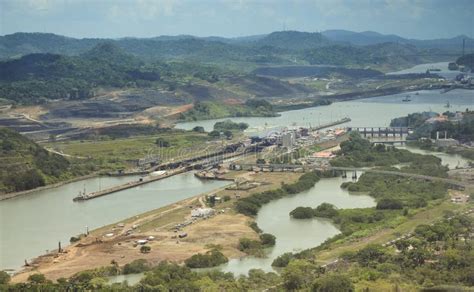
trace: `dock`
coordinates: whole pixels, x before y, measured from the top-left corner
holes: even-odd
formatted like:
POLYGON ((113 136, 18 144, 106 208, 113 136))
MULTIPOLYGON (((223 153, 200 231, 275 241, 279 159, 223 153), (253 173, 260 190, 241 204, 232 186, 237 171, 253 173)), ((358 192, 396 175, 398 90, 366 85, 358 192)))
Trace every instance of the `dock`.
MULTIPOLYGON (((246 151, 241 152, 237 152, 225 154, 225 153, 220 154, 220 156, 211 155, 199 161, 189 164, 182 162, 178 163, 176 168, 167 171, 163 174, 154 176, 148 176, 141 178, 137 181, 134 181, 95 192, 87 194, 83 193, 73 198, 73 201, 84 201, 96 198, 117 192, 132 188, 149 183, 157 181, 163 179, 195 169, 205 167, 211 166, 226 160, 231 159, 249 153, 246 151)), ((245 150, 249 150, 253 147, 247 147, 245 150)))
POLYGON ((311 127, 312 132, 313 131, 316 131, 330 127, 345 123, 349 122, 352 120, 348 117, 345 117, 345 118, 324 124, 320 125, 316 127, 311 127))
POLYGON ((123 184, 99 191, 90 193, 91 194, 85 194, 77 196, 72 201, 83 201, 92 199, 113 193, 121 191, 132 188, 159 180, 188 171, 188 169, 183 167, 184 168, 180 168, 173 170, 169 171, 161 175, 144 177, 139 179, 138 181, 134 181, 123 184))

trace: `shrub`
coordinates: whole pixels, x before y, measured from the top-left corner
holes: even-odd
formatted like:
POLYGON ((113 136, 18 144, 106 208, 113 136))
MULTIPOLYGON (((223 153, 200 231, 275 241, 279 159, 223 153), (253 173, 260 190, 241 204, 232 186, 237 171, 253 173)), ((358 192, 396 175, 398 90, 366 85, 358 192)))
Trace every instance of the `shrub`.
POLYGON ((260 249, 261 247, 261 242, 247 238, 241 238, 239 241, 238 249, 241 251, 246 252, 249 250, 256 249, 260 249))
POLYGON ((383 198, 377 203, 376 208, 377 209, 403 209, 403 203, 398 200, 390 198, 383 198))
POLYGON ((204 133, 205 131, 205 129, 201 126, 197 126, 193 128, 192 131, 200 133, 204 133))
POLYGON ((135 260, 130 263, 124 265, 123 270, 123 274, 132 274, 144 272, 150 270, 150 267, 148 263, 145 259, 139 259, 135 260))
POLYGON ((326 275, 316 280, 313 284, 311 290, 317 292, 350 292, 355 291, 354 285, 349 277, 344 275, 336 274, 329 274, 331 275, 326 275))
POLYGON ((5 284, 7 284, 10 280, 10 276, 7 272, 3 271, 0 271, 0 285, 5 284))
POLYGON ((249 224, 250 228, 252 228, 255 232, 260 233, 264 232, 262 231, 263 230, 259 228, 257 223, 254 221, 249 224))
POLYGON ((46 282, 46 278, 43 274, 37 273, 39 274, 33 274, 28 277, 28 280, 29 282, 37 284, 44 283, 46 282))
POLYGON ((214 130, 219 131, 234 130, 238 130, 242 131, 248 128, 248 124, 244 123, 236 123, 230 120, 226 120, 224 121, 215 123, 214 126, 214 130))
POLYGON ((314 216, 318 217, 331 218, 332 218, 338 215, 338 212, 335 206, 331 204, 327 203, 323 203, 317 207, 316 208, 314 211, 314 216))
POLYGON ((385 262, 387 260, 387 256, 385 252, 381 246, 373 244, 370 244, 357 252, 356 258, 360 265, 366 267, 385 262))
POLYGON ((310 207, 298 207, 296 208, 290 212, 290 216, 291 216, 296 219, 304 219, 313 218, 314 216, 314 212, 312 208, 310 207))
POLYGON ((149 253, 151 251, 151 247, 149 246, 144 245, 140 247, 140 252, 143 253, 149 253))
POLYGON ((211 137, 216 138, 220 137, 220 132, 215 130, 212 131, 208 133, 210 134, 207 134, 211 137))
POLYGON ((276 242, 276 237, 274 235, 266 233, 262 234, 261 233, 260 238, 261 242, 265 247, 274 246, 276 242))
POLYGON ((228 258, 221 252, 215 249, 209 251, 205 254, 199 254, 201 253, 196 254, 185 260, 185 265, 190 268, 201 268, 214 267, 222 264, 228 262, 228 258))
POLYGON ((272 263, 272 266, 279 267, 285 267, 289 264, 290 260, 294 258, 294 255, 290 252, 289 252, 281 255, 276 258, 275 259, 272 263))

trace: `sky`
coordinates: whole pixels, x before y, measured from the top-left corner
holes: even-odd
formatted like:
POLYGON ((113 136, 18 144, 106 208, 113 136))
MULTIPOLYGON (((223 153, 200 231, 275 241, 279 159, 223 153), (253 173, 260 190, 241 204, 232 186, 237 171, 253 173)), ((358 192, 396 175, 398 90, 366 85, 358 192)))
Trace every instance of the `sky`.
POLYGON ((404 37, 422 39, 447 38, 463 34, 474 38, 474 0, 0 0, 0 34, 4 35, 19 32, 48 32, 78 38, 90 37, 109 38, 132 37, 152 37, 162 35, 175 35, 186 34, 200 36, 213 36, 234 37, 269 33, 274 31, 289 30, 316 32, 331 29, 343 29, 355 31, 375 31, 385 34, 396 34, 404 37))

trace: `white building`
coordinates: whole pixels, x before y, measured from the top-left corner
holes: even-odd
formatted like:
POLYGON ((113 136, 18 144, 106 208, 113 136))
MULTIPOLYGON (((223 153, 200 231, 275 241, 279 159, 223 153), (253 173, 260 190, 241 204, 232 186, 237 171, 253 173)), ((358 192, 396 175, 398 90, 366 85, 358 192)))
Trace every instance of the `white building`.
POLYGON ((283 133, 282 138, 282 146, 287 148, 289 149, 293 148, 294 145, 296 141, 296 136, 294 132, 285 132, 287 133, 283 133))
POLYGON ((191 216, 194 217, 204 217, 213 215, 215 211, 211 208, 196 208, 191 211, 191 216))

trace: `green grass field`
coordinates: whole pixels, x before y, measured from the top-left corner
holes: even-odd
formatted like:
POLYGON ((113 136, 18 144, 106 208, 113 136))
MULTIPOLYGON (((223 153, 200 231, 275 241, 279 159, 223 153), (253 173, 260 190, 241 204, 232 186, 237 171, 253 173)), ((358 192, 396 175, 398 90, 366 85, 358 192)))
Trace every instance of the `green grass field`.
POLYGON ((99 140, 89 140, 58 142, 48 142, 44 146, 74 157, 90 159, 101 166, 101 169, 115 169, 124 168, 130 165, 130 162, 151 155, 159 155, 165 161, 192 156, 205 151, 211 151, 216 149, 222 144, 221 140, 212 140, 206 133, 186 132, 174 132, 162 133, 156 135, 144 136, 138 136, 127 138, 99 140), (157 138, 161 138, 169 142, 170 147, 161 147, 155 143, 157 138))

